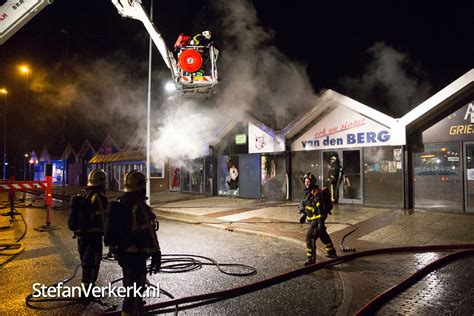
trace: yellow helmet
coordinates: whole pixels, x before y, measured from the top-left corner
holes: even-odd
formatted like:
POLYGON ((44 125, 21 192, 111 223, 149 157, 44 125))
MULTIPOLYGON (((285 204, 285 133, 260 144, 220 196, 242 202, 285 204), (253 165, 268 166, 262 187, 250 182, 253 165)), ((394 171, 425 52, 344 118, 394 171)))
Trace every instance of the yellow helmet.
POLYGON ((88 187, 92 187, 105 186, 106 182, 107 176, 104 170, 100 169, 95 169, 91 171, 88 176, 88 181, 87 185, 88 187))
POLYGON ((146 185, 146 177, 141 171, 137 170, 133 170, 128 172, 125 176, 124 185, 124 191, 127 192, 133 192, 145 189, 146 185))

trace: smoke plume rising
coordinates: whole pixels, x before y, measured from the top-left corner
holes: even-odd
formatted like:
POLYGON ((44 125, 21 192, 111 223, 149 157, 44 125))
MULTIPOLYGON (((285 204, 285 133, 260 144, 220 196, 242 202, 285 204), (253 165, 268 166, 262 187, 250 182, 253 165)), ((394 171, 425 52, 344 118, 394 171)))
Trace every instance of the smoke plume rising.
MULTIPOLYGON (((215 34, 220 35, 216 39, 216 46, 221 52, 218 62, 218 69, 221 80, 216 94, 207 99, 199 98, 170 97, 161 94, 161 86, 170 76, 169 72, 155 70, 153 74, 152 143, 152 155, 154 160, 194 158, 201 156, 209 141, 213 137, 231 120, 244 121, 247 113, 259 119, 268 119, 264 123, 277 130, 282 128, 304 109, 314 103, 316 96, 313 92, 304 66, 289 59, 272 44, 274 33, 260 24, 255 8, 249 0, 223 1, 210 1, 208 9, 212 11, 209 16, 215 17, 208 24, 208 28, 215 34)), ((135 61, 119 52, 108 57, 85 64, 77 60, 70 61, 69 79, 62 83, 51 85, 46 72, 39 87, 42 103, 56 110, 67 108, 74 120, 85 120, 83 125, 85 129, 94 130, 99 126, 102 130, 110 130, 113 137, 131 135, 138 126, 143 131, 146 124, 147 83, 146 79, 147 60, 135 61)))
POLYGON ((366 100, 370 100, 372 106, 379 107, 383 107, 390 110, 391 114, 402 115, 418 104, 429 96, 431 88, 430 84, 419 78, 423 78, 423 73, 418 65, 411 60, 408 55, 398 51, 382 42, 377 42, 371 47, 367 51, 372 60, 367 67, 366 72, 359 78, 344 78, 343 83, 351 92, 350 95, 358 96, 362 99, 366 100))

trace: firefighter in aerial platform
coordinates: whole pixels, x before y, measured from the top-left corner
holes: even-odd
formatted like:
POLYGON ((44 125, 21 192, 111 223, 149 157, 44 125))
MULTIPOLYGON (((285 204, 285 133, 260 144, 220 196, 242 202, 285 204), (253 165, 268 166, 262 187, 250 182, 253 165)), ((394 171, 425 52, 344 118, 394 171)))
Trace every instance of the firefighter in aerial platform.
POLYGON ((85 285, 85 289, 94 285, 97 280, 103 251, 103 237, 105 217, 108 201, 105 195, 105 185, 107 176, 104 170, 100 169, 95 169, 90 172, 88 176, 88 181, 86 189, 71 199, 71 211, 68 222, 69 229, 73 231, 75 236, 78 240, 78 251, 80 255, 82 270, 82 277, 81 282, 85 285))
POLYGON ((337 204, 338 203, 339 193, 339 189, 341 181, 344 175, 343 174, 343 170, 340 163, 338 156, 336 154, 332 154, 330 158, 328 174, 329 185, 331 196, 331 200, 333 204, 337 204))
POLYGON ((209 75, 210 71, 210 67, 209 52, 207 48, 212 44, 212 43, 211 39, 212 35, 211 31, 207 30, 204 31, 195 35, 189 42, 190 45, 195 46, 202 46, 207 47, 202 51, 203 63, 202 68, 200 69, 196 72, 196 76, 200 76, 209 75))
POLYGON ((212 36, 211 31, 207 30, 197 34, 190 40, 189 44, 193 46, 206 46, 210 44, 211 44, 211 38, 212 36))
MULTIPOLYGON (((104 242, 113 248, 113 252, 123 272, 123 283, 124 287, 131 287, 135 286, 143 292, 145 288, 147 268, 147 259, 151 257, 151 262, 150 273, 157 273, 161 265, 161 251, 156 232, 158 229, 158 223, 155 215, 146 203, 146 177, 141 171, 133 170, 126 174, 125 178, 124 189, 125 193, 115 201, 111 202, 108 210, 104 242)), ((141 315, 142 311, 143 301, 141 297, 131 296, 124 298, 122 309, 122 315, 141 315)))
POLYGON ((337 257, 335 249, 330 237, 326 230, 325 221, 333 205, 328 206, 329 200, 328 202, 329 196, 325 199, 324 191, 320 190, 316 182, 316 178, 312 173, 304 174, 305 196, 304 200, 300 202, 299 212, 303 214, 300 220, 300 223, 308 222, 308 228, 306 236, 306 260, 305 265, 315 264, 316 255, 316 240, 320 238, 325 247, 327 253, 326 257, 333 258, 337 257), (324 203, 326 207, 322 207, 324 203))

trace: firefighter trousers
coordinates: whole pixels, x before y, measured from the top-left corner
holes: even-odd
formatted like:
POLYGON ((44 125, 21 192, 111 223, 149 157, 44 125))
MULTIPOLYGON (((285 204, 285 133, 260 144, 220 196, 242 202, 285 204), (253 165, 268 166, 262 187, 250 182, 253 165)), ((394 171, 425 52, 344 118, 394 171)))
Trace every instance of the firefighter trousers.
POLYGON ((78 238, 78 249, 80 257, 82 269, 82 277, 81 281, 84 283, 90 283, 94 284, 97 280, 101 261, 103 248, 102 241, 102 234, 84 234, 78 238))
POLYGON ((313 220, 308 223, 308 228, 306 236, 306 240, 307 250, 306 254, 308 258, 314 259, 316 255, 316 241, 319 237, 324 246, 328 255, 335 255, 335 249, 333 245, 332 241, 329 235, 326 230, 324 223, 317 220, 313 220))
MULTIPOLYGON (((146 263, 149 256, 148 254, 122 252, 117 254, 117 260, 123 271, 123 286, 127 288, 136 285, 136 289, 141 287, 141 292, 145 291, 146 277, 146 263)), ((136 297, 132 295, 124 298, 121 311, 127 315, 142 315, 143 299, 140 297, 136 297)), ((133 291, 129 292, 133 294, 133 291)))
POLYGON ((339 195, 339 188, 338 181, 334 181, 330 183, 330 187, 331 199, 332 203, 336 204, 338 203, 339 195))

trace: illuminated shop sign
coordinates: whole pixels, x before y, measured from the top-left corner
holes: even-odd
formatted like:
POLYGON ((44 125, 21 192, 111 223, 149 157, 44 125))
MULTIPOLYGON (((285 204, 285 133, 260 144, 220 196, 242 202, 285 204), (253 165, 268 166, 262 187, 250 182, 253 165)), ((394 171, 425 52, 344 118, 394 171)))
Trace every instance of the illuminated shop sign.
POLYGON ((474 140, 474 102, 472 101, 454 112, 423 132, 422 135, 422 139, 424 143, 447 141, 461 141, 474 140))
POLYGON ((244 144, 248 143, 247 142, 246 138, 246 134, 237 134, 235 137, 235 144, 239 145, 244 144))
POLYGON ((293 142, 291 147, 293 151, 302 150, 312 150, 332 148, 357 147, 380 146, 391 145, 391 131, 389 127, 377 123, 357 113, 347 109, 340 107, 334 110, 293 142))
POLYGON ((281 152, 285 150, 285 143, 284 138, 279 136, 272 132, 266 132, 253 124, 249 122, 248 125, 248 136, 249 134, 248 151, 250 153, 260 153, 281 152))

